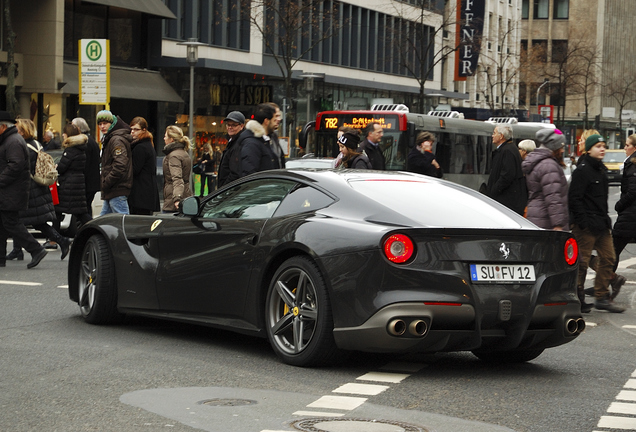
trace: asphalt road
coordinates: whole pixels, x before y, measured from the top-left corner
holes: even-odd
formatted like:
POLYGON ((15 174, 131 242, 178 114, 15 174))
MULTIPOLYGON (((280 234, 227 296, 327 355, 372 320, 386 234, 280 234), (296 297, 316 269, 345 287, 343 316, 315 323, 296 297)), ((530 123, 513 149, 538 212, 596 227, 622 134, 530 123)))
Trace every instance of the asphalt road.
POLYGON ((207 328, 140 318, 128 318, 119 326, 93 326, 82 322, 77 305, 69 301, 66 289, 66 261, 60 261, 60 251, 52 251, 37 268, 26 270, 26 261, 9 263, 0 272, 0 431, 188 431, 247 432, 307 430, 334 432, 356 431, 393 432, 412 430, 445 432, 470 431, 564 432, 636 430, 636 310, 636 245, 627 245, 619 272, 629 279, 616 301, 629 309, 621 315, 595 311, 585 316, 588 327, 577 340, 564 346, 550 349, 531 363, 509 366, 494 366, 483 363, 468 353, 398 356, 355 354, 338 367, 309 369, 286 366, 276 358, 267 341, 207 328))

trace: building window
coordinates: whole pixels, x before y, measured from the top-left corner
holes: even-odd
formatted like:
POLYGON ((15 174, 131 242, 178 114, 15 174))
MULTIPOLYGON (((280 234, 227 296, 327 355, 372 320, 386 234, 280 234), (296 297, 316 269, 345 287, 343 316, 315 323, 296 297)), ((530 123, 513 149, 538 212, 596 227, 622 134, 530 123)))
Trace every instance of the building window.
POLYGON ((533 40, 532 43, 532 48, 533 52, 536 56, 537 60, 541 62, 547 62, 547 40, 533 40))
POLYGON ((569 16, 569 0, 554 0, 554 6, 553 17, 556 19, 567 19, 569 16))
POLYGON ((548 19, 549 15, 549 0, 534 0, 534 19, 548 19))
POLYGON ((567 60, 568 46, 568 40, 552 40, 552 52, 551 61, 554 63, 562 63, 567 60))
POLYGON ((522 3, 522 19, 528 19, 529 17, 529 0, 523 0, 522 3))

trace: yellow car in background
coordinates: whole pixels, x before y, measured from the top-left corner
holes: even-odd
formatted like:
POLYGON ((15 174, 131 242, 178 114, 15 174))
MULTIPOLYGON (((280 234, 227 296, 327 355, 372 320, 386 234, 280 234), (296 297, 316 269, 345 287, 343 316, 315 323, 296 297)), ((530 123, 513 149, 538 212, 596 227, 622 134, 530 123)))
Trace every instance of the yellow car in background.
POLYGON ((615 182, 620 182, 622 175, 622 168, 626 155, 624 149, 608 149, 605 153, 603 160, 603 162, 607 169, 607 175, 610 183, 615 182))

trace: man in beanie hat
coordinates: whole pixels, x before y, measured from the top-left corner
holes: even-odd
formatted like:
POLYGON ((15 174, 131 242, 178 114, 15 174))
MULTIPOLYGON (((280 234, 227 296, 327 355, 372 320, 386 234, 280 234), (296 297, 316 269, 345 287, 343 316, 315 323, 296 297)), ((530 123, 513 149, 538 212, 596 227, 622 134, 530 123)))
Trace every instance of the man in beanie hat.
POLYGON ((221 157, 218 172, 218 186, 220 187, 241 177, 241 156, 239 147, 237 144, 245 126, 245 116, 239 111, 231 111, 223 121, 227 131, 227 145, 221 157))
POLYGON ((495 148, 492 154, 492 165, 490 174, 486 188, 486 195, 502 204, 521 215, 523 215, 527 202, 527 191, 525 179, 521 167, 521 157, 519 152, 512 140, 512 129, 506 125, 497 125, 494 130, 492 136, 492 141, 495 148))
POLYGON ((432 151, 432 148, 435 141, 435 136, 429 132, 421 132, 416 139, 416 145, 410 152, 407 159, 407 167, 408 171, 439 178, 442 178, 443 172, 432 151))
POLYGON ((27 209, 31 182, 29 166, 29 158, 26 143, 15 126, 15 121, 7 111, 0 111, 0 267, 6 267, 7 239, 11 237, 31 254, 32 258, 31 262, 27 264, 27 268, 36 267, 48 253, 29 232, 19 218, 19 211, 27 209))
MULTIPOLYGON (((584 289, 585 278, 593 249, 598 252, 598 261, 594 287, 595 300, 594 307, 598 309, 616 313, 624 312, 624 308, 618 306, 611 301, 608 288, 613 272, 613 268, 615 261, 615 255, 611 231, 611 220, 608 214, 608 188, 609 184, 605 167, 602 161, 605 154, 606 145, 602 136, 595 133, 586 139, 585 144, 586 154, 580 158, 576 169, 573 173, 568 198, 572 228, 572 232, 577 241, 579 249, 579 264, 577 289, 580 297, 584 289)), ((589 312, 591 308, 582 301, 582 312, 589 312)))
POLYGON ((101 197, 104 202, 100 216, 110 213, 130 214, 127 199, 132 187, 133 175, 131 146, 132 138, 130 127, 119 117, 113 115, 109 110, 102 110, 97 115, 96 120, 102 136, 101 177, 101 197))

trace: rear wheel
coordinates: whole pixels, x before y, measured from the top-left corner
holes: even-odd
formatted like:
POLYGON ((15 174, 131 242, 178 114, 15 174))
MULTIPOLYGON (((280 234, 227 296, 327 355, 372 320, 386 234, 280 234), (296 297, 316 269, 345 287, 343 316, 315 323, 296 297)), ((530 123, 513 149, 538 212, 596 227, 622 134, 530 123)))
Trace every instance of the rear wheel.
POLYGON ((102 235, 92 235, 84 247, 81 259, 78 282, 78 292, 79 304, 82 315, 86 321, 92 324, 106 324, 114 322, 123 317, 117 310, 117 292, 114 263, 106 241, 102 235))
POLYGON ((519 350, 497 351, 472 351, 473 354, 481 360, 484 361, 496 363, 518 363, 530 361, 538 357, 543 353, 544 349, 536 349, 534 350, 519 350))
POLYGON ((266 301, 265 319, 269 340, 276 354, 286 363, 298 366, 307 366, 330 363, 336 360, 340 353, 334 342, 332 312, 324 279, 316 265, 305 257, 293 257, 284 262, 275 273, 270 284, 266 301))

